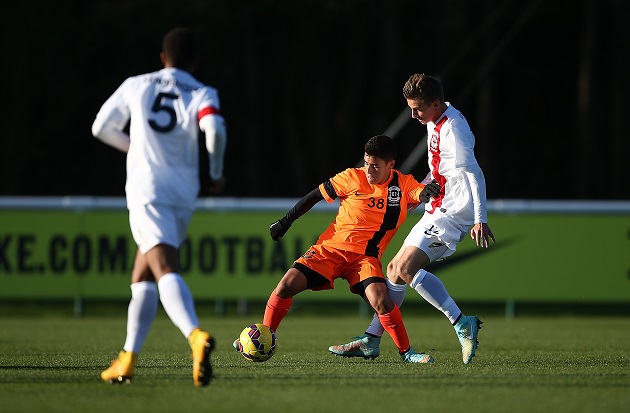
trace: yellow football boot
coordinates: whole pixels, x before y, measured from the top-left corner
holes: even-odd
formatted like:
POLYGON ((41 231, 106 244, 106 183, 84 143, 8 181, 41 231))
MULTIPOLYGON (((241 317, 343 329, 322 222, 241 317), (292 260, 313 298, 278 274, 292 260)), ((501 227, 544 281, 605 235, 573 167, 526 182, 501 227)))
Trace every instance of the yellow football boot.
POLYGON ((130 383, 132 379, 134 371, 134 367, 137 359, 137 354, 132 352, 121 350, 117 358, 111 363, 110 367, 103 371, 101 375, 102 380, 111 384, 118 383, 130 383))
POLYGON ((215 349, 215 340, 210 334, 198 328, 189 335, 189 343, 192 350, 191 358, 193 359, 193 380, 196 387, 202 387, 208 385, 212 377, 212 368, 210 362, 210 353, 215 349))

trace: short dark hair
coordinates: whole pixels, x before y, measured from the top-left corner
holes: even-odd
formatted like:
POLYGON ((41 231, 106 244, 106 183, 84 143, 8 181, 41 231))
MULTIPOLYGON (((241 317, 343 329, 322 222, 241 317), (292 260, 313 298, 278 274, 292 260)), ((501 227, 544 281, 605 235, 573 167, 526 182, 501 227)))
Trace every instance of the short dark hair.
POLYGON ((376 135, 368 140, 364 147, 364 151, 368 156, 372 156, 380 158, 388 162, 395 159, 397 154, 397 148, 395 143, 391 137, 384 135, 376 135))
POLYGON ((406 99, 417 100, 420 104, 425 105, 429 104, 435 101, 444 102, 444 94, 442 85, 435 77, 424 74, 414 74, 408 79, 403 88, 403 95, 406 99))
POLYGON ((196 35, 191 29, 180 27, 176 27, 167 32, 163 39, 162 49, 167 59, 171 62, 172 66, 188 70, 193 67, 197 63, 199 48, 199 43, 196 35))

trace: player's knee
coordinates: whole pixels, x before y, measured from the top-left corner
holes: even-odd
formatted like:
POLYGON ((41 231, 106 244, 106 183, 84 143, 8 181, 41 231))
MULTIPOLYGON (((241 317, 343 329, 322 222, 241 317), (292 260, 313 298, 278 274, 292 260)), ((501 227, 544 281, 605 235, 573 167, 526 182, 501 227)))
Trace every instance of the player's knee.
POLYGON ((275 290, 277 296, 281 297, 282 298, 287 298, 291 297, 295 295, 291 286, 289 283, 284 282, 284 280, 281 280, 278 284, 275 290))
POLYGON ((390 261, 387 266, 387 273, 388 277, 396 276, 396 265, 394 261, 390 261))
POLYGON ((368 301, 377 314, 381 314, 380 315, 388 313, 393 310, 394 306, 393 302, 390 298, 387 292, 385 285, 381 283, 374 283, 369 286, 366 290, 366 297, 368 301))
POLYGON ((307 288, 307 281, 305 276, 299 272, 290 271, 282 278, 275 289, 276 295, 282 298, 289 298, 303 291, 307 288))
POLYGON ((132 272, 132 283, 143 282, 153 282, 157 281, 150 269, 147 268, 143 270, 137 270, 135 268, 132 272))
POLYGON ((398 262, 388 264, 387 272, 387 276, 390 282, 397 284, 402 284, 404 283, 409 284, 413 276, 409 277, 407 266, 406 267, 405 263, 398 262))
POLYGON ((389 281, 395 284, 400 284, 404 282, 399 276, 398 274, 399 270, 397 264, 393 261, 387 265, 387 267, 386 276, 389 281))
POLYGON ((412 282, 414 275, 415 274, 411 274, 408 272, 401 272, 400 275, 401 276, 397 279, 401 282, 397 282, 397 284, 402 284, 403 282, 407 284, 409 284, 412 282))
POLYGON ((390 300, 392 299, 379 297, 373 301, 371 301, 371 305, 377 314, 381 315, 386 314, 392 311, 394 307, 394 303, 390 300))

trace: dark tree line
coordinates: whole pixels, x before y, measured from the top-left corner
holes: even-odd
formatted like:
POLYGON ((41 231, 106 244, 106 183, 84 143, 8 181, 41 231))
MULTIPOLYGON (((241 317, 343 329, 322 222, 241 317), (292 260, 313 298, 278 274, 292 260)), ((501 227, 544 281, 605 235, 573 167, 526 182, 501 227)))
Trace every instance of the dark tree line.
MULTIPOLYGON (((630 151, 630 136, 625 126, 625 103, 629 95, 628 30, 625 20, 629 7, 623 0, 533 1, 458 0, 443 2, 410 0, 376 1, 184 0, 177 2, 139 0, 54 2, 27 0, 5 6, 5 23, 2 28, 3 127, 0 142, 0 195, 81 195, 114 196, 124 194, 124 155, 92 138, 90 126, 101 104, 127 76, 160 69, 160 45, 163 32, 176 25, 192 26, 201 36, 205 54, 195 76, 219 89, 229 134, 226 170, 228 180, 227 197, 299 197, 327 178, 361 159, 363 143, 373 135, 383 133, 406 107, 400 89, 411 73, 423 72, 441 77, 448 100, 466 115, 477 137, 477 157, 485 172, 489 198, 580 199, 629 199, 630 170, 625 159, 630 151)), ((399 144, 399 166, 422 137, 424 129, 418 122, 406 121, 395 138, 399 144)), ((427 173, 426 158, 422 158, 411 171, 420 179, 427 173)))

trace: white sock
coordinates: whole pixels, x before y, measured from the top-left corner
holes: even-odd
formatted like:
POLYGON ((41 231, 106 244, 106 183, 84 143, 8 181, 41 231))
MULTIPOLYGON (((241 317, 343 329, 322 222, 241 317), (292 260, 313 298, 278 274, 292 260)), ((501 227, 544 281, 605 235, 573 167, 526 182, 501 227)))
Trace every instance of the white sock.
POLYGON ((158 292, 155 282, 145 282, 131 283, 131 288, 132 296, 128 306, 127 327, 127 331, 126 340, 122 350, 133 352, 137 354, 141 351, 156 314, 158 306, 158 292))
POLYGON ((454 326, 456 319, 460 316, 461 311, 448 293, 444 285, 436 276, 431 273, 421 269, 415 275, 410 285, 416 291, 428 302, 443 313, 454 326))
POLYGON ((199 324, 194 307, 194 301, 191 293, 183 278, 178 273, 167 273, 160 278, 158 282, 158 287, 160 295, 160 300, 165 311, 171 320, 180 330, 187 339, 191 332, 200 325, 199 324))
MULTIPOLYGON (((402 285, 391 283, 388 278, 386 281, 388 293, 393 302, 400 308, 401 307, 405 297, 405 293, 407 288, 407 284, 402 284, 402 285)), ((375 336, 380 337, 384 334, 384 329, 379 319, 377 314, 375 312, 373 319, 366 332, 375 336)))

